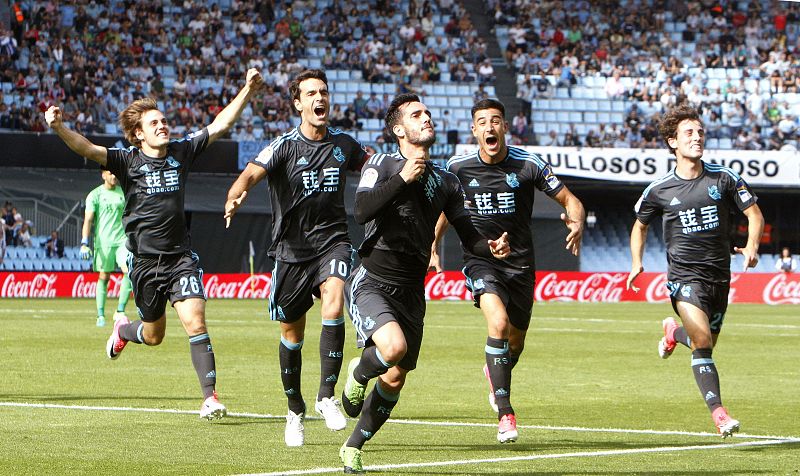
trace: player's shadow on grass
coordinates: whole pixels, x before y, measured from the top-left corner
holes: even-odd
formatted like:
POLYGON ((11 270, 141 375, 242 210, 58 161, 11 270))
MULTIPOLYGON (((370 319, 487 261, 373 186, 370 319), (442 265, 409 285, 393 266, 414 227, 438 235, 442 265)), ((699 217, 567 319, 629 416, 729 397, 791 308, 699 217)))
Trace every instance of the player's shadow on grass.
POLYGON ((138 401, 152 402, 161 400, 176 401, 190 401, 195 402, 199 399, 196 397, 172 397, 160 395, 140 396, 116 395, 68 395, 64 394, 58 395, 13 394, 0 394, 0 400, 13 400, 22 403, 61 402, 90 401, 106 401, 111 400, 125 402, 140 402, 138 401))

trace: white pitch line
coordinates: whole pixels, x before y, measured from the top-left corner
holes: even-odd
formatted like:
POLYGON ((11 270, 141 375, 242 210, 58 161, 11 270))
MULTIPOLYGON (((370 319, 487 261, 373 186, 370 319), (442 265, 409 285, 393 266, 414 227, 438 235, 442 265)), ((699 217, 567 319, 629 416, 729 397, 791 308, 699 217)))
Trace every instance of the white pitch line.
MULTIPOLYGON (((197 410, 164 409, 160 408, 93 406, 17 402, 0 402, 0 407, 10 407, 75 410, 82 411, 105 411, 128 412, 156 413, 190 415, 198 415, 197 410)), ((551 431, 562 431, 608 433, 687 436, 708 437, 719 437, 718 433, 702 432, 693 432, 673 430, 635 429, 615 428, 598 428, 567 426, 529 425, 518 425, 518 428, 551 431)), ((495 423, 459 422, 433 421, 402 419, 388 419, 389 423, 408 425, 454 427, 497 428, 495 423)), ((277 415, 241 412, 229 412, 228 416, 241 418, 285 420, 285 415, 277 415)), ((752 435, 744 433, 734 435, 738 438, 769 440, 795 440, 800 441, 800 437, 769 435, 752 435)), ((309 415, 305 420, 321 420, 321 417, 309 415)))
MULTIPOLYGON (((620 455, 670 452, 693 451, 775 445, 800 442, 800 439, 788 439, 786 440, 766 440, 736 443, 728 443, 708 445, 674 446, 617 450, 541 454, 499 458, 493 458, 428 462, 365 466, 364 471, 447 466, 524 461, 585 457, 611 456, 620 455)), ((341 467, 333 468, 316 468, 304 470, 293 470, 280 472, 260 473, 251 473, 237 476, 267 476, 333 473, 342 471, 341 467)))

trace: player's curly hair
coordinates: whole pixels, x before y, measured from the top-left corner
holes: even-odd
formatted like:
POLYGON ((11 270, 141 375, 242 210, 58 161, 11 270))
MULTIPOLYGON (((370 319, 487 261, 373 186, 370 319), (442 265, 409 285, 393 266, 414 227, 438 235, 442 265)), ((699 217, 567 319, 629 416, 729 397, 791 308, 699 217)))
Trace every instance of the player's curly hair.
POLYGON ((300 83, 308 79, 320 79, 327 87, 328 83, 326 73, 320 69, 308 69, 301 72, 294 77, 290 83, 289 88, 289 94, 293 102, 300 97, 300 83))
POLYGON ((668 140, 677 137, 677 130, 680 123, 685 120, 697 120, 702 126, 703 122, 697 110, 687 103, 683 103, 670 109, 663 117, 658 126, 659 133, 667 147, 674 156, 676 150, 670 146, 668 140))
POLYGON ((418 95, 410 93, 404 93, 396 96, 392 101, 387 109, 385 120, 385 128, 388 136, 392 138, 394 142, 397 142, 397 137, 392 129, 399 121, 402 115, 400 112, 400 108, 405 104, 412 102, 421 102, 418 95))
POLYGON ((142 116, 147 112, 151 110, 158 110, 158 106, 156 100, 149 97, 145 97, 134 101, 129 105, 119 114, 118 121, 120 127, 128 143, 140 148, 141 142, 136 136, 136 130, 142 127, 141 122, 142 116))

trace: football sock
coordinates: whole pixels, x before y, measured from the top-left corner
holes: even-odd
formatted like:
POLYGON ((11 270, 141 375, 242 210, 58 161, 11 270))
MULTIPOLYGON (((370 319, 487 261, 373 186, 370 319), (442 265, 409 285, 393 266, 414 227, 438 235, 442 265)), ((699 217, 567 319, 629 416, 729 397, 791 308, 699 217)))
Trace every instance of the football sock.
POLYGON ((360 384, 365 385, 373 378, 387 372, 394 364, 385 361, 376 346, 372 345, 363 351, 358 365, 354 370, 354 379, 360 384))
POLYGON ((320 385, 317 397, 317 401, 334 396, 335 386, 339 377, 342 365, 345 335, 344 318, 341 317, 335 320, 322 320, 322 326, 319 349, 321 370, 320 377, 320 385))
POLYGON ((104 310, 107 296, 107 292, 108 280, 104 280, 98 279, 96 285, 96 296, 97 316, 104 316, 104 310))
POLYGON ((121 283, 120 292, 118 300, 117 312, 124 312, 127 304, 129 300, 132 288, 132 284, 127 274, 124 274, 121 283))
POLYGON ((399 398, 399 393, 393 394, 388 392, 381 388, 381 383, 379 379, 375 385, 373 390, 367 397, 364 403, 364 409, 351 435, 347 441, 346 446, 350 447, 361 448, 367 440, 371 439, 374 435, 389 418, 392 410, 395 406, 399 398))
POLYGON ((722 405, 720 393, 720 388, 719 377, 712 356, 712 349, 697 349, 692 352, 692 359, 691 363, 694 376, 700 391, 710 411, 722 405))
POLYGON ((192 362, 197 374, 204 397, 207 398, 213 395, 216 382, 215 359, 213 349, 207 332, 199 335, 189 337, 190 349, 192 362))
POLYGON ((511 372, 512 364, 509 355, 507 339, 499 339, 487 337, 485 349, 485 357, 490 379, 493 387, 499 415, 513 414, 514 412, 510 402, 511 378, 511 372))
POLYGON ((143 327, 143 323, 140 319, 126 324, 119 326, 119 335, 122 339, 132 343, 139 344, 145 343, 144 342, 142 334, 143 327))
POLYGON ((674 332, 674 340, 678 343, 682 344, 687 347, 691 349, 691 341, 687 333, 685 328, 681 326, 677 328, 674 332))
POLYGON ((304 342, 292 343, 281 337, 281 341, 279 347, 279 359, 281 371, 281 378, 286 396, 287 396, 289 409, 296 414, 304 413, 305 409, 305 404, 301 392, 302 347, 304 342))

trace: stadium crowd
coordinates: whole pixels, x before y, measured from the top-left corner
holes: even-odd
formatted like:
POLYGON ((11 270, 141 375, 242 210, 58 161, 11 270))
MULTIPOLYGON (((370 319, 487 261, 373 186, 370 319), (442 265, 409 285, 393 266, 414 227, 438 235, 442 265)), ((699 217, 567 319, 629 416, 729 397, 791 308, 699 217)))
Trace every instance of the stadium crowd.
MULTIPOLYGON (((796 4, 753 1, 677 2, 587 1, 515 2, 488 0, 485 5, 495 27, 507 43, 504 59, 519 74, 518 95, 527 111, 535 97, 551 97, 555 88, 567 88, 570 98, 574 87, 585 82, 586 77, 604 77, 607 98, 629 100, 624 123, 590 130, 584 140, 568 132, 563 145, 633 147, 659 147, 655 126, 665 108, 687 101, 701 109, 709 138, 732 140, 733 147, 751 150, 796 148, 800 102, 799 48, 800 44, 800 6, 796 4), (713 78, 707 73, 710 68, 730 68, 725 78, 713 78)), ((552 134, 546 140, 553 143, 552 134)))
MULTIPOLYGON (((441 81, 493 84, 497 77, 487 52, 489 39, 479 37, 461 0, 388 2, 232 1, 221 4, 192 1, 101 2, 81 0, 64 2, 21 1, 23 21, 14 23, 13 31, 0 31, 0 128, 43 132, 41 114, 50 104, 61 103, 65 120, 82 133, 116 133, 116 113, 132 100, 148 95, 156 96, 178 135, 208 122, 232 99, 237 81, 250 66, 260 69, 269 88, 244 111, 241 126, 231 133, 236 140, 268 139, 292 126, 293 112, 285 92, 289 79, 308 64, 310 45, 323 52, 317 60, 322 68, 357 71, 366 82, 396 84, 396 92, 421 92, 422 83, 441 81)), ((772 2, 750 1, 691 2, 573 1, 486 1, 487 13, 497 31, 507 36, 506 61, 522 77, 516 89, 525 113, 512 119, 513 143, 533 142, 531 109, 534 99, 551 97, 556 89, 566 88, 569 93, 592 78, 602 78, 608 98, 627 100, 625 121, 589 129, 588 133, 548 134, 537 139, 542 144, 632 147, 659 147, 655 127, 663 108, 687 100, 700 107, 711 138, 730 139, 733 147, 748 149, 796 148, 798 132, 798 24, 800 8, 796 3, 766 8, 772 2), (708 68, 726 68, 739 74, 709 79, 708 68), (682 25, 681 31, 669 31, 668 25, 682 25)), ((389 95, 364 93, 352 101, 334 103, 334 126, 356 130, 365 118, 381 118, 389 95)))

